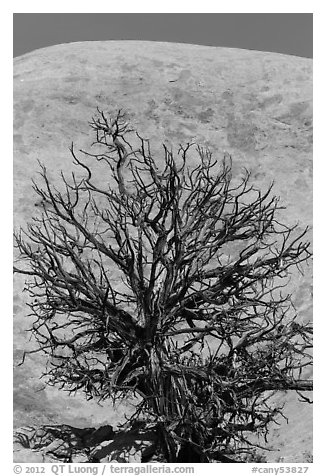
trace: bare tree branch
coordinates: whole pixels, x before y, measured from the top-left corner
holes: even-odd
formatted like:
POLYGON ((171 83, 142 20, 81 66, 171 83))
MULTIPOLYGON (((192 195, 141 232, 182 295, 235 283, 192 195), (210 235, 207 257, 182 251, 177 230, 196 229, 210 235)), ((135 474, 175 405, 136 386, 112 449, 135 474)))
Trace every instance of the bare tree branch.
POLYGON ((308 229, 282 224, 279 219, 280 201, 272 193, 272 185, 264 193, 253 186, 248 170, 237 182, 232 177, 232 159, 228 156, 219 164, 208 150, 190 143, 179 148, 177 154, 163 145, 163 160, 156 160, 152 154, 149 141, 130 129, 121 111, 111 118, 99 110, 89 125, 95 133, 96 153, 82 151, 82 159, 71 144, 70 152, 77 170, 69 180, 61 173, 60 190, 50 182, 46 168, 41 165, 39 182, 34 181, 34 189, 43 204, 40 216, 35 216, 25 229, 15 231, 15 241, 19 254, 19 265, 14 265, 14 271, 27 276, 26 288, 30 296, 29 306, 34 320, 32 331, 40 350, 48 355, 49 364, 45 372, 49 382, 71 391, 83 390, 87 398, 125 398, 134 392, 140 396, 139 410, 156 423, 162 447, 168 461, 177 461, 187 446, 202 462, 214 459, 235 460, 251 446, 248 433, 267 434, 270 423, 282 415, 282 409, 274 406, 270 397, 274 391, 294 390, 304 399, 301 392, 312 391, 312 382, 303 377, 303 371, 311 366, 312 324, 299 322, 287 288, 292 273, 311 258, 310 245, 306 238, 308 229), (198 165, 190 169, 187 158, 192 151, 198 155, 198 165), (100 180, 103 175, 112 177, 109 181, 100 180))

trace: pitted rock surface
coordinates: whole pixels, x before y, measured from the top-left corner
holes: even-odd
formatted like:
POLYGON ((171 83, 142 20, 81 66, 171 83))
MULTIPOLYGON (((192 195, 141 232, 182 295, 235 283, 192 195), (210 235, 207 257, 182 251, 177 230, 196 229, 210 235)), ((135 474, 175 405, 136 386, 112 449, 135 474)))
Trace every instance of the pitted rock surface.
MULTIPOLYGON (((281 212, 284 223, 291 224, 298 222, 302 230, 312 222, 312 60, 273 53, 170 43, 126 41, 93 41, 58 45, 34 51, 14 59, 14 226, 25 225, 35 213, 35 199, 31 187, 31 179, 37 177, 39 159, 47 167, 51 180, 58 184, 61 169, 67 177, 74 168, 68 148, 73 140, 77 149, 89 150, 92 139, 88 123, 98 107, 106 111, 121 109, 126 112, 132 125, 142 136, 151 140, 152 153, 160 160, 163 142, 177 150, 180 143, 195 142, 209 148, 218 161, 226 152, 232 155, 234 178, 240 177, 244 167, 251 170, 254 186, 264 189, 274 180, 274 191, 286 208, 281 212)), ((14 426, 30 425, 36 427, 55 421, 66 422, 74 426, 95 427, 108 423, 115 425, 124 421, 124 414, 134 412, 126 405, 116 410, 108 401, 101 407, 94 401, 84 401, 83 395, 72 397, 54 388, 41 386, 39 378, 46 362, 40 354, 32 354, 23 366, 14 368, 14 426)), ((299 402, 296 395, 282 393, 280 403, 285 403, 284 411, 290 422, 282 421, 270 431, 270 445, 275 449, 266 454, 268 461, 276 461, 281 457, 287 462, 303 461, 302 454, 312 448, 312 408, 299 402)), ((22 277, 16 277, 14 285, 14 340, 15 364, 20 362, 24 350, 32 347, 25 330, 32 324, 22 291, 24 284, 22 277)), ((312 319, 312 268, 302 276, 298 273, 292 284, 293 296, 299 319, 312 319)), ((191 166, 197 158, 190 157, 191 166)))

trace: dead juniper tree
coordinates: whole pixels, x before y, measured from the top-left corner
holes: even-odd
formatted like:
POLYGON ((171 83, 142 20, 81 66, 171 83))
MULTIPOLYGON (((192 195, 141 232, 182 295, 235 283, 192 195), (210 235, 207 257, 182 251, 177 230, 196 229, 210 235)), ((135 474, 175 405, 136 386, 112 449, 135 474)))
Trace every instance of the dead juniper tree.
POLYGON ((156 427, 160 449, 167 461, 239 461, 251 447, 250 434, 267 436, 269 424, 282 414, 282 409, 272 404, 274 392, 292 390, 308 400, 301 392, 312 390, 312 382, 304 378, 303 370, 311 364, 311 324, 299 322, 286 287, 292 268, 300 268, 311 256, 305 230, 279 222, 279 201, 272 193, 272 186, 263 193, 250 184, 250 172, 244 171, 242 179, 236 181, 231 176, 232 161, 228 156, 219 164, 209 151, 193 144, 182 145, 176 155, 164 144, 160 160, 154 158, 148 141, 132 131, 120 112, 111 118, 99 110, 90 124, 96 135, 93 152, 77 153, 72 145, 70 150, 80 176, 61 177, 61 190, 50 183, 45 166, 41 166, 42 186, 34 181, 34 189, 46 205, 41 215, 33 218, 26 228, 15 233, 15 242, 20 255, 14 271, 28 276, 26 286, 31 298, 29 305, 35 319, 31 330, 39 344, 36 350, 48 354, 48 366, 45 372, 49 382, 72 392, 83 390, 87 397, 122 399, 137 394, 139 403, 134 418, 144 415, 156 427), (189 153, 197 154, 197 166, 189 167, 189 153))

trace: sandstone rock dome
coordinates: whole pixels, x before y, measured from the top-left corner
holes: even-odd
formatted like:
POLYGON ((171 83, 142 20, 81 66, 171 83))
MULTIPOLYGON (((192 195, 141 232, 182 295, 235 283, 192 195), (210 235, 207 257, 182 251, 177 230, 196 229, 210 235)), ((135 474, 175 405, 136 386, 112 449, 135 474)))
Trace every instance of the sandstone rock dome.
MULTIPOLYGON (((254 183, 263 188, 275 180, 274 192, 281 197, 286 209, 283 213, 287 223, 299 222, 302 228, 312 224, 312 60, 273 53, 172 43, 126 41, 93 41, 58 45, 34 51, 16 58, 14 62, 14 217, 16 226, 23 225, 33 216, 35 199, 31 189, 31 180, 38 173, 38 159, 47 166, 51 176, 55 181, 61 170, 68 172, 73 168, 68 148, 73 140, 77 148, 89 148, 92 138, 88 123, 98 107, 106 111, 120 108, 126 112, 133 126, 145 137, 150 139, 155 150, 159 152, 162 141, 174 145, 191 141, 207 146, 219 159, 226 151, 233 156, 233 175, 241 174, 243 166, 251 170, 254 183)), ((91 425, 104 423, 118 417, 94 405, 67 397, 52 389, 43 389, 38 378, 42 370, 42 358, 34 354, 30 361, 15 370, 15 425, 46 422, 52 419, 66 423, 91 425)), ((272 452, 267 458, 273 462, 281 455, 289 462, 302 461, 302 453, 311 447, 312 423, 311 408, 298 403, 296 397, 287 396, 286 413, 291 420, 271 433, 273 447, 282 449, 280 453, 272 452)), ((14 296, 15 353, 18 362, 27 343, 26 329, 31 324, 25 317, 28 313, 22 293, 23 281, 18 277, 15 281, 14 296)), ((294 297, 298 312, 303 319, 311 318, 311 273, 308 269, 305 275, 296 277, 294 297)))

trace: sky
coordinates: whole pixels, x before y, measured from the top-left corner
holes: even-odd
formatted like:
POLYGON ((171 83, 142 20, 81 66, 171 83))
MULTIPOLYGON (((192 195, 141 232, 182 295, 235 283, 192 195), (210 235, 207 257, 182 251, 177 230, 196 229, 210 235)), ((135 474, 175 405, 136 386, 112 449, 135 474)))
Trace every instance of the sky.
POLYGON ((52 45, 79 41, 110 40, 137 40, 175 42, 266 51, 274 52, 311 58, 313 54, 313 13, 308 13, 13 13, 13 56, 19 56, 34 50, 52 45))

